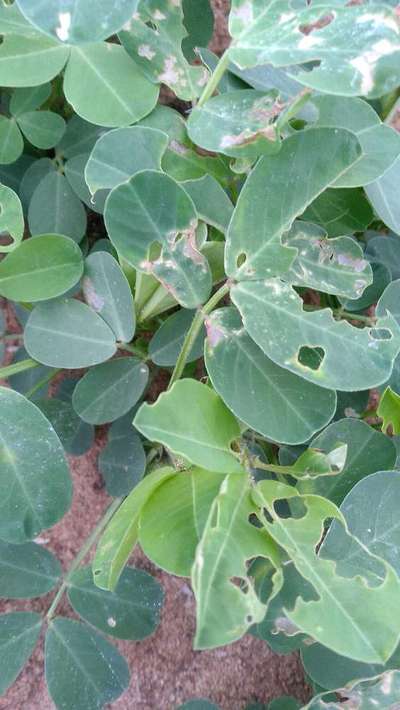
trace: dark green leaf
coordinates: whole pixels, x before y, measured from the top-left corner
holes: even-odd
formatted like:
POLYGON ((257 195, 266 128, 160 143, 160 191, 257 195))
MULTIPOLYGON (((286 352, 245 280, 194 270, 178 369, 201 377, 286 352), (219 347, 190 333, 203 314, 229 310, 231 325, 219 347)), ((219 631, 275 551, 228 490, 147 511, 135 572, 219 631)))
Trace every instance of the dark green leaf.
POLYGON ((147 365, 137 358, 131 357, 121 357, 100 365, 89 370, 78 383, 74 391, 72 400, 75 411, 85 421, 92 424, 102 424, 113 421, 124 415, 134 406, 141 396, 147 384, 149 373, 147 365))
POLYGON ((0 615, 0 649, 1 659, 0 682, 0 692, 2 696, 10 686, 11 686, 30 657, 36 645, 40 632, 42 623, 42 619, 39 614, 32 612, 17 612, 13 613, 5 614, 0 615))
POLYGON ((76 612, 86 621, 104 633, 121 639, 140 640, 152 634, 158 626, 164 595, 162 587, 151 575, 144 571, 130 567, 125 568, 113 592, 102 590, 94 584, 91 566, 82 568, 75 572, 69 584, 68 595, 70 603, 76 612))
POLYGON ((83 272, 83 263, 81 251, 77 245, 71 239, 58 235, 48 234, 24 241, 19 248, 7 256, 0 264, 0 294, 12 300, 31 302, 46 300, 61 295, 74 286, 79 280, 83 272))
MULTIPOLYGON (((185 336, 193 320, 195 313, 193 310, 188 310, 182 309, 167 318, 153 336, 149 344, 149 355, 152 361, 157 365, 163 367, 169 367, 174 366, 181 350, 185 336)), ((205 331, 204 326, 195 341, 186 362, 191 362, 202 356, 205 331)))
POLYGON ((49 172, 38 184, 32 196, 29 207, 28 216, 29 227, 32 235, 45 234, 62 234, 71 238, 76 242, 80 242, 86 232, 86 214, 83 206, 71 188, 66 178, 58 172, 49 172))
POLYGON ((0 116, 0 163, 5 164, 14 163, 19 158, 23 151, 24 145, 23 139, 17 124, 13 118, 8 118, 4 116, 0 116))
POLYGON ((51 527, 63 516, 70 506, 72 493, 72 485, 67 463, 61 444, 53 428, 37 407, 15 391, 0 387, 1 414, 0 423, 2 465, 1 469, 1 486, 6 493, 3 497, 0 510, 0 538, 15 543, 23 543, 36 537, 43 529, 51 527))
POLYGON ((115 338, 110 328, 93 310, 86 305, 76 300, 70 299, 59 299, 46 303, 40 304, 32 311, 25 329, 24 338, 25 347, 30 356, 42 363, 53 367, 74 369, 91 366, 102 362, 112 357, 116 350, 115 338))
POLYGON ((61 567, 59 562, 46 548, 32 542, 16 545, 0 541, 0 596, 7 598, 20 599, 27 599, 42 596, 52 590, 59 580, 61 575, 61 567))
POLYGON ((57 707, 67 710, 100 710, 106 704, 118 698, 129 685, 129 671, 125 660, 111 644, 88 626, 70 619, 56 618, 49 626, 46 636, 45 659, 46 681, 51 698, 57 707))

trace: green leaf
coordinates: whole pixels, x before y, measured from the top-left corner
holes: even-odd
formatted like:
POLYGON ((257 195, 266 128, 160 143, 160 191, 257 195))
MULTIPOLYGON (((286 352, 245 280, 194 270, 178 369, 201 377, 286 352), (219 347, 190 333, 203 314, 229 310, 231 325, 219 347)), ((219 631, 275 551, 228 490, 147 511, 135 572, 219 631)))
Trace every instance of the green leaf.
POLYGON ((347 391, 366 389, 385 382, 389 376, 400 347, 400 329, 394 318, 389 312, 377 321, 374 328, 357 328, 344 321, 336 321, 328 308, 309 312, 304 309, 302 300, 292 287, 276 278, 258 282, 242 282, 233 286, 231 290, 232 300, 240 310, 246 330, 268 357, 281 366, 322 387, 347 391), (311 355, 313 351, 316 357, 314 362, 304 360, 303 354, 311 355), (342 360, 337 357, 338 351, 343 353, 342 360))
POLYGON ((97 425, 114 421, 125 414, 134 406, 141 396, 148 382, 149 372, 147 365, 137 358, 131 357, 121 357, 97 366, 89 370, 78 383, 74 391, 72 402, 76 413, 86 422, 97 425))
POLYGON ((115 127, 128 125, 141 119, 154 108, 158 97, 158 88, 146 79, 121 46, 111 43, 92 43, 71 48, 71 56, 66 69, 64 80, 64 91, 66 99, 73 107, 77 114, 88 121, 102 126, 115 127))
POLYGON ((45 83, 36 87, 18 88, 13 91, 10 101, 9 108, 11 114, 16 118, 27 112, 34 111, 45 103, 50 96, 52 89, 51 83, 45 83))
POLYGON ((133 490, 124 501, 109 523, 98 544, 92 566, 95 584, 102 589, 114 591, 126 563, 138 539, 138 523, 141 510, 150 496, 163 482, 176 475, 176 471, 172 468, 165 467, 157 469, 144 478, 133 490))
POLYGON ((230 225, 227 242, 226 263, 227 274, 238 280, 264 278, 287 271, 296 256, 295 250, 281 244, 281 236, 315 198, 359 159, 360 149, 356 136, 342 129, 316 128, 300 132, 285 140, 279 155, 263 157, 253 169, 242 190, 230 225))
POLYGON ((159 441, 174 453, 187 459, 193 464, 208 470, 224 473, 243 473, 243 469, 231 451, 231 442, 240 436, 240 429, 237 421, 214 391, 205 385, 193 380, 185 379, 176 382, 170 390, 161 394, 154 405, 142 404, 134 420, 134 426, 145 436, 152 441, 159 441), (196 402, 196 409, 186 407, 191 402, 196 402))
POLYGON ((50 422, 57 434, 66 452, 74 455, 78 455, 83 452, 76 448, 75 440, 79 437, 79 432, 85 425, 74 411, 71 402, 63 401, 55 397, 50 398, 36 399, 36 404, 50 422))
POLYGON ((182 5, 184 16, 183 22, 188 34, 183 40, 182 45, 183 52, 186 58, 190 61, 196 58, 196 54, 194 50, 199 47, 203 47, 207 46, 212 37, 214 26, 214 17, 209 0, 183 0, 182 5))
MULTIPOLYGON (((387 235, 383 234, 372 238, 368 241, 366 252, 366 256, 384 265, 388 270, 392 278, 396 280, 400 278, 400 260, 399 249, 400 241, 396 234, 391 233, 387 235)), ((388 295, 393 289, 393 297, 398 289, 397 285, 386 289, 385 302, 388 295)), ((392 308, 394 299, 391 299, 391 306, 392 308)))
POLYGON ((382 124, 377 114, 369 104, 358 98, 351 98, 332 96, 318 96, 312 99, 312 106, 317 112, 317 119, 313 125, 335 127, 347 129, 355 133, 359 140, 363 153, 361 160, 343 176, 334 183, 336 187, 348 188, 367 185, 382 176, 394 162, 400 153, 400 135, 388 125, 382 124))
POLYGON ((160 130, 168 135, 169 143, 162 160, 162 169, 173 178, 179 181, 199 179, 208 173, 222 183, 227 183, 230 178, 228 166, 221 156, 215 157, 200 155, 195 151, 192 143, 187 135, 186 123, 181 114, 168 106, 158 104, 154 111, 141 121, 141 125, 150 127, 160 130))
POLYGON ((98 710, 119 697, 129 685, 129 671, 126 661, 110 643, 99 634, 86 625, 73 620, 59 617, 52 621, 46 634, 45 659, 46 680, 50 696, 57 707, 72 708, 79 710, 98 710))
POLYGON ((110 427, 108 441, 99 456, 98 463, 99 470, 105 482, 105 486, 109 495, 118 497, 127 496, 136 485, 142 480, 146 467, 146 456, 141 439, 132 427, 132 414, 128 413, 125 417, 117 421, 110 427))
POLYGON ((375 211, 381 220, 391 229, 397 234, 400 234, 400 207, 397 197, 396 186, 400 177, 400 157, 398 157, 391 167, 377 180, 366 187, 366 193, 375 211))
MULTIPOLYGON (((67 408, 50 414, 54 421, 55 426, 59 426, 62 430, 64 447, 68 454, 79 456, 85 453, 92 447, 94 439, 94 427, 81 420, 75 413, 72 406, 72 396, 77 380, 78 379, 69 377, 62 380, 56 392, 57 402, 65 404, 67 408), (74 426, 71 427, 71 420, 74 426), (75 428, 76 419, 78 421, 75 428)), ((56 398, 52 398, 47 400, 46 410, 49 411, 49 403, 56 398)), ((39 404, 43 409, 43 399, 39 404)))
POLYGON ((377 410, 377 415, 383 420, 382 427, 383 432, 387 433, 389 427, 391 427, 393 435, 397 435, 400 434, 400 396, 389 387, 387 387, 384 392, 380 400, 377 410))
POLYGON ((212 284, 212 274, 207 260, 198 248, 196 241, 196 231, 192 229, 173 242, 165 246, 157 260, 149 263, 149 269, 165 288, 183 308, 192 309, 197 307, 206 302, 210 295, 212 284))
POLYGON ((391 280, 391 274, 387 267, 379 262, 371 261, 371 266, 373 277, 373 282, 367 287, 359 298, 350 300, 342 297, 338 297, 345 310, 353 312, 358 312, 363 310, 376 303, 380 298, 391 280))
POLYGON ((218 95, 212 98, 200 107, 194 109, 191 113, 188 120, 188 133, 193 142, 205 149, 233 157, 241 157, 254 160, 259 156, 278 152, 280 148, 280 137, 274 121, 282 110, 283 106, 280 102, 277 90, 266 93, 248 89, 234 91, 218 95))
POLYGON ((111 189, 124 182, 141 170, 152 169, 161 171, 161 160, 167 146, 168 138, 166 134, 156 129, 140 126, 132 126, 125 128, 115 129, 100 137, 93 148, 85 169, 85 178, 90 191, 94 195, 100 189, 111 189))
POLYGON ((365 258, 362 250, 355 240, 349 237, 342 237, 327 239, 326 234, 319 226, 299 220, 295 222, 284 240, 288 246, 297 248, 298 252, 289 271, 285 276, 285 280, 292 284, 354 299, 362 295, 366 287, 372 283, 373 278, 371 266, 365 258))
POLYGON ((193 202, 182 187, 170 177, 160 172, 145 170, 136 174, 129 180, 113 189, 107 200, 105 210, 105 222, 110 239, 119 253, 134 267, 145 271, 150 247, 155 242, 166 247, 178 233, 188 232, 196 226, 197 216, 193 202), (132 232, 132 224, 136 226, 132 232))
POLYGON ((56 149, 56 151, 61 157, 69 159, 85 153, 90 153, 99 137, 105 133, 106 129, 101 126, 95 125, 84 120, 78 115, 74 114, 67 123, 66 131, 62 139, 56 149))
POLYGON ((76 300, 70 299, 60 299, 38 305, 32 312, 25 327, 24 340, 25 346, 30 356, 42 363, 52 367, 74 369, 91 366, 108 360, 116 351, 115 337, 106 323, 88 306, 76 300))
POLYGON ((194 699, 186 702, 178 707, 176 710, 220 710, 219 706, 218 706, 211 702, 205 699, 194 699))
POLYGON ((241 68, 267 63, 280 67, 316 61, 317 66, 310 70, 288 71, 300 83, 326 93, 354 96, 361 95, 372 97, 381 96, 394 89, 399 82, 398 60, 399 56, 399 31, 393 8, 381 4, 367 7, 336 4, 333 12, 332 5, 322 0, 311 7, 301 6, 294 11, 289 3, 282 2, 265 5, 261 0, 233 0, 229 28, 234 41, 229 51, 230 59, 241 68), (371 45, 374 49, 371 56, 371 45))
POLYGON ((373 212, 369 203, 361 189, 328 189, 317 197, 305 211, 302 217, 323 227, 326 231, 329 237, 337 237, 345 234, 349 234, 366 229, 373 219, 373 212))
POLYGON ((50 0, 45 6, 32 0, 17 0, 17 5, 26 18, 41 31, 63 42, 70 44, 79 44, 92 41, 100 41, 110 36, 119 30, 134 15, 139 0, 118 0, 111 5, 107 0, 50 0))
POLYGON ((207 370, 214 387, 226 404, 237 417, 249 426, 272 440, 292 444, 304 442, 328 423, 333 416, 336 406, 336 393, 322 389, 275 365, 250 338, 243 328, 239 314, 232 308, 224 308, 213 312, 206 322, 208 335, 205 350, 205 359, 207 370))
POLYGON ((210 175, 206 175, 196 180, 188 180, 183 183, 183 187, 192 199, 199 217, 207 223, 225 234, 227 232, 229 224, 233 211, 233 205, 227 194, 215 178, 210 175))
POLYGON ((7 256, 0 264, 0 294, 12 300, 31 302, 44 300, 56 297, 64 293, 78 282, 83 272, 83 263, 81 251, 77 245, 69 238, 58 235, 44 235, 24 241, 19 248, 7 256))
POLYGON ((17 121, 20 129, 32 145, 41 149, 49 149, 54 147, 61 139, 65 131, 66 127, 63 117, 51 111, 31 111, 19 115, 17 121))
POLYGON ((27 169, 23 176, 19 190, 19 194, 25 213, 28 212, 29 205, 36 188, 44 177, 51 172, 55 172, 56 168, 53 160, 45 157, 34 161, 27 169))
POLYGON ((6 690, 13 684, 34 650, 39 637, 42 623, 42 618, 39 614, 32 612, 15 612, 0 615, 0 650, 2 661, 0 675, 0 691, 1 695, 5 694, 6 690))
POLYGON ((108 190, 102 190, 97 193, 96 196, 92 196, 86 183, 85 178, 85 169, 89 158, 89 154, 84 154, 75 156, 67 161, 64 167, 65 175, 72 189, 80 200, 85 203, 88 208, 93 211, 102 214, 104 210, 105 201, 108 194, 108 190))
MULTIPOLYGON (((149 355, 152 361, 157 365, 163 367, 170 367, 175 365, 182 347, 186 335, 189 328, 192 323, 195 312, 192 310, 181 309, 167 318, 153 336, 149 344, 149 355)), ((205 331, 204 326, 201 330, 194 343, 187 359, 188 363, 196 360, 202 356, 205 331)))
MULTIPOLYGON (((392 625, 399 605, 399 592, 400 582, 392 567, 382 561, 384 569, 384 580, 380 585, 369 586, 365 576, 341 575, 335 561, 316 554, 321 537, 325 521, 332 518, 344 526, 344 534, 357 542, 347 530, 343 516, 333 503, 318 496, 299 496, 293 487, 272 480, 258 483, 254 497, 263 512, 258 514, 260 521, 278 545, 284 549, 302 576, 311 584, 314 593, 312 599, 305 600, 299 596, 293 609, 285 609, 286 616, 297 628, 332 650, 359 661, 377 663, 387 661, 399 642, 399 631, 392 625), (301 504, 305 509, 301 517, 281 517, 277 511, 276 501, 282 499, 301 504), (343 628, 348 629, 348 634, 343 635, 343 628)), ((376 558, 369 556, 375 562, 376 558)))
POLYGON ((356 419, 347 418, 333 423, 311 441, 311 447, 323 450, 330 450, 340 443, 347 445, 347 456, 344 468, 339 476, 319 478, 312 481, 302 481, 297 485, 302 493, 315 493, 331 500, 338 505, 355 485, 365 477, 378 470, 393 469, 396 458, 396 451, 392 440, 365 423, 356 419))
POLYGON ((81 241, 86 231, 87 222, 85 209, 71 188, 65 176, 53 171, 48 173, 40 182, 35 189, 29 207, 28 216, 29 228, 32 235, 45 234, 62 234, 69 237, 77 242, 81 241))
POLYGON ((91 566, 78 569, 73 575, 68 587, 68 598, 74 610, 87 622, 104 633, 118 638, 138 641, 152 634, 158 626, 164 595, 161 585, 147 572, 129 567, 125 568, 113 592, 101 590, 94 584, 91 566))
POLYGON ((41 531, 54 525, 69 509, 72 493, 72 485, 67 463, 62 446, 53 428, 37 407, 15 391, 1 387, 0 391, 1 411, 0 425, 1 445, 1 485, 5 493, 0 506, 0 538, 13 543, 23 543, 36 537, 41 531))
POLYGON ((145 554, 159 567, 174 575, 189 577, 197 548, 213 502, 219 491, 221 484, 221 475, 198 468, 193 468, 186 472, 177 473, 174 477, 170 478, 155 490, 142 508, 139 525, 139 543, 145 554), (167 515, 160 516, 160 510, 168 511, 167 515))
MULTIPOLYGON (((391 710, 397 701, 400 690, 400 672, 396 670, 392 670, 386 672, 379 676, 370 680, 363 680, 358 682, 350 688, 345 688, 346 700, 343 702, 351 703, 361 710, 368 710, 373 707, 378 707, 383 710, 391 710)), ((325 700, 329 703, 328 707, 332 710, 341 710, 346 706, 340 701, 334 702, 324 693, 315 697, 305 706, 303 710, 322 710, 327 706, 325 700)))
POLYGON ((127 280, 117 261, 111 255, 104 252, 90 254, 85 261, 84 274, 82 286, 85 299, 89 306, 100 315, 113 331, 117 340, 128 343, 132 340, 135 330, 136 321, 132 294, 127 280))
POLYGON ((251 498, 249 481, 247 476, 228 475, 222 482, 219 494, 215 499, 208 516, 196 552, 196 556, 192 571, 192 585, 196 600, 196 626, 195 649, 202 649, 225 645, 242 637, 251 624, 260 622, 263 618, 267 607, 259 600, 248 574, 247 561, 251 558, 259 556, 276 558, 277 551, 271 538, 260 528, 255 527, 249 520, 256 508, 251 498), (233 582, 241 581, 241 586, 233 582))
POLYGON ((4 87, 26 87, 39 86, 55 77, 63 68, 68 58, 70 49, 42 35, 25 36, 16 34, 7 34, 2 41, 0 48, 0 85, 4 87))
POLYGON ((301 650, 301 659, 306 672, 313 682, 328 690, 334 690, 339 687, 343 688, 345 686, 355 682, 359 678, 366 679, 378 675, 386 670, 398 668, 400 657, 399 649, 397 649, 385 665, 379 664, 369 664, 361 663, 335 653, 326 648, 320 644, 314 644, 308 646, 304 646, 301 650))
POLYGON ((17 545, 7 543, 0 541, 0 596, 7 598, 20 599, 28 599, 45 595, 54 588, 61 576, 61 567, 55 556, 42 546, 31 542, 17 545))
POLYGON ((16 3, 8 4, 5 4, 3 0, 0 4, 0 30, 3 35, 12 34, 19 34, 27 37, 32 36, 34 37, 38 35, 37 30, 27 21, 18 8, 16 3))
POLYGON ((4 116, 0 116, 0 164, 7 164, 14 163, 19 158, 23 151, 24 143, 16 121, 12 118, 10 119, 4 116))
POLYGON ((20 200, 15 192, 10 188, 4 185, 0 185, 0 234, 9 236, 12 240, 11 244, 0 245, 0 253, 5 253, 13 251, 19 245, 22 240, 25 228, 22 207, 20 200))
POLYGON ((400 575, 400 564, 398 554, 398 548, 400 537, 400 522, 396 514, 400 497, 400 472, 388 470, 377 472, 363 478, 351 489, 341 505, 341 511, 345 518, 350 532, 361 545, 352 543, 352 538, 344 535, 342 527, 333 522, 321 547, 321 554, 337 561, 337 568, 345 575, 358 573, 365 576, 369 572, 382 582, 384 577, 384 570, 380 561, 385 560, 400 575), (366 554, 366 550, 378 558, 372 558, 366 554))
POLYGON ((170 87, 179 98, 188 101, 193 100, 201 94, 209 76, 208 71, 203 67, 189 65, 182 52, 182 41, 186 34, 183 22, 182 0, 178 0, 172 4, 166 0, 148 0, 146 4, 141 6, 139 18, 134 18, 119 34, 119 38, 127 51, 151 82, 163 83, 170 87))

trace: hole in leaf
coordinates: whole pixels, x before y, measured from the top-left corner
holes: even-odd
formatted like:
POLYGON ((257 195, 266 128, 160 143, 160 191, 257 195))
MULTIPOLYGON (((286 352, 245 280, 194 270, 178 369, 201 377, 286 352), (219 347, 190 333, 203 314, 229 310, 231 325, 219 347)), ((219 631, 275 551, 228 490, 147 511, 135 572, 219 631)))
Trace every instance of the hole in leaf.
POLYGON ((311 348, 307 346, 302 346, 299 351, 297 359, 300 364, 312 370, 317 371, 320 367, 325 357, 325 353, 323 349, 319 347, 311 348))
POLYGON ((249 613, 246 617, 246 621, 249 625, 250 624, 253 622, 253 616, 250 614, 249 613))
POLYGON ((237 268, 239 268, 244 265, 247 259, 247 255, 243 252, 239 254, 237 258, 236 263, 237 268))
POLYGON ((279 518, 283 519, 292 518, 299 519, 305 516, 307 512, 307 508, 302 499, 298 498, 292 498, 288 500, 282 499, 274 501, 274 509, 279 518))
POLYGON ((335 17, 333 13, 327 13, 319 19, 312 23, 304 24, 299 26, 299 31, 303 34, 307 36, 315 30, 321 29, 329 25, 333 21, 335 17))
POLYGON ((393 336, 390 330, 384 328, 378 329, 380 328, 373 328, 370 333, 372 338, 375 340, 391 340, 393 336))

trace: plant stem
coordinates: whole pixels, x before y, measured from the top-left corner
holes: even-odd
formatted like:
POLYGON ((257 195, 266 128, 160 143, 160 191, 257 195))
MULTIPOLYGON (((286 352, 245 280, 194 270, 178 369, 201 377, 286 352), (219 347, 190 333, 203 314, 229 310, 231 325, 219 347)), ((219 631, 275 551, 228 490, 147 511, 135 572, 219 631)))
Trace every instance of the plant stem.
POLYGON ((9 334, 1 336, 0 339, 0 340, 5 341, 21 340, 24 337, 22 333, 12 333, 14 334, 9 334))
POLYGON ((310 98, 312 93, 311 89, 305 88, 307 89, 302 90, 282 112, 278 118, 276 124, 278 132, 281 132, 284 126, 288 123, 290 119, 294 117, 303 106, 307 103, 310 98))
POLYGON ((198 107, 200 107, 212 96, 229 65, 229 57, 228 50, 225 51, 220 58, 217 65, 206 86, 197 104, 198 107))
POLYGON ((32 359, 26 359, 21 361, 5 367, 0 368, 0 378, 5 379, 11 376, 39 366, 39 363, 32 359))
POLYGON ((132 354, 136 356, 145 362, 149 359, 143 351, 139 348, 133 345, 125 343, 117 343, 117 345, 118 349, 129 352, 132 354))
POLYGON ((50 606, 46 614, 45 618, 47 622, 51 621, 62 598, 68 586, 73 574, 80 565, 100 535, 103 531, 114 514, 119 507, 122 501, 122 498, 116 498, 111 504, 84 543, 82 547, 73 561, 61 584, 61 585, 50 606))
POLYGON ((230 287, 229 283, 225 282, 215 293, 203 307, 197 311, 190 328, 186 336, 180 353, 170 380, 168 387, 169 390, 175 382, 181 377, 183 371, 190 353, 203 324, 204 319, 215 307, 224 296, 229 293, 230 287))
MULTIPOLYGON (((376 322, 376 318, 368 316, 361 315, 354 313, 348 312, 340 308, 336 309, 331 309, 334 316, 335 316, 349 320, 359 321, 368 325, 373 326, 376 322)), ((302 308, 306 311, 316 311, 323 310, 319 306, 315 306, 304 304, 302 308)))
POLYGON ((50 382, 61 370, 59 369, 55 369, 42 378, 25 393, 25 398, 29 399, 43 386, 50 382))

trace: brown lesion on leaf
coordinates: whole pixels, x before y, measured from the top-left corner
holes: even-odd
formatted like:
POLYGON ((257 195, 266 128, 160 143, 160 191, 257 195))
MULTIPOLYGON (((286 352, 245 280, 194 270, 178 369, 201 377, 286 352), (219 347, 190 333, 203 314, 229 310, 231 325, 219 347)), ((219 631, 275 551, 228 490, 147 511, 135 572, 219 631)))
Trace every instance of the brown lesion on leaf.
POLYGON ((303 34, 307 36, 316 30, 322 29, 330 24, 335 18, 335 14, 332 12, 324 15, 320 18, 314 22, 306 24, 299 25, 299 31, 303 34))
POLYGON ((277 141, 278 137, 276 129, 273 125, 270 125, 253 132, 248 129, 246 129, 237 135, 224 135, 220 143, 220 149, 236 147, 241 147, 252 144, 261 138, 263 138, 271 142, 277 141))

